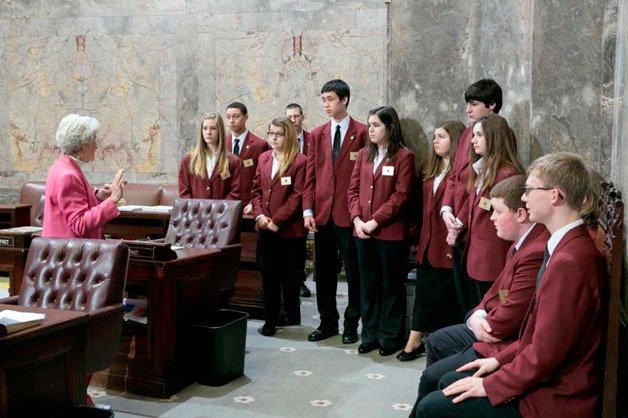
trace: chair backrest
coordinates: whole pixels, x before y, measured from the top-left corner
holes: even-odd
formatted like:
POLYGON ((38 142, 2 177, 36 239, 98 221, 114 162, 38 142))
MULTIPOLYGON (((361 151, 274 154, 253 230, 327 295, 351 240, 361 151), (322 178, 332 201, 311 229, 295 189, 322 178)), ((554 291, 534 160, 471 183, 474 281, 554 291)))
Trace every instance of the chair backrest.
POLYGON ((21 191, 20 189, 19 203, 27 204, 31 204, 30 213, 30 225, 35 226, 42 226, 43 222, 44 203, 45 199, 44 194, 46 185, 45 182, 27 182, 22 185, 21 191))
POLYGON ((18 300, 19 305, 90 312, 103 307, 121 303, 125 285, 129 254, 128 247, 120 241, 88 239, 42 238, 37 238, 32 241, 26 262, 23 278, 18 300))
POLYGON ((240 243, 240 223, 243 207, 241 201, 227 200, 197 199, 189 199, 177 198, 175 200, 165 241, 173 245, 200 248, 220 248, 228 245, 240 243))
POLYGON ((609 293, 608 308, 608 323, 604 348, 604 356, 605 360, 602 405, 602 418, 615 418, 617 414, 617 388, 618 374, 620 314, 623 248, 623 221, 624 207, 620 192, 614 187, 612 183, 602 182, 602 191, 599 203, 598 227, 596 245, 605 256, 607 262, 609 277, 608 289, 609 293))

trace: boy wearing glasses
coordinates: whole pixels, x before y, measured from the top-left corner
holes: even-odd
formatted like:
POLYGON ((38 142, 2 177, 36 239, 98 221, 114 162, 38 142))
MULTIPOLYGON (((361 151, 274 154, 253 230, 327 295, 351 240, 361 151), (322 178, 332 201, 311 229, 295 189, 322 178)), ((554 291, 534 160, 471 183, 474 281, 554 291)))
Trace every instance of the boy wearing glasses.
POLYGON ((239 102, 231 102, 226 109, 226 118, 228 126, 230 132, 227 135, 227 150, 240 158, 242 165, 240 175, 240 183, 241 199, 244 206, 244 214, 248 214, 252 213, 252 206, 250 205, 252 184, 256 171, 259 155, 263 152, 269 149, 268 143, 255 135, 246 128, 246 123, 248 119, 248 111, 245 105, 239 102))
POLYGON ((344 262, 348 289, 348 305, 344 314, 344 327, 342 342, 346 344, 358 342, 357 328, 360 317, 360 283, 358 269, 357 253, 347 201, 347 193, 352 171, 359 151, 367 142, 367 126, 351 118, 347 112, 350 96, 350 89, 346 82, 336 79, 326 82, 321 90, 321 97, 326 113, 331 117, 330 121, 316 128, 311 132, 310 147, 307 159, 306 185, 303 200, 304 226, 315 233, 315 268, 317 305, 321 321, 319 327, 308 336, 309 341, 320 341, 338 334, 339 315, 336 305, 337 278, 335 261, 339 249, 344 262))
POLYGON ((514 243, 508 252, 504 268, 478 305, 468 313, 466 323, 443 328, 430 335, 426 342, 427 364, 419 384, 419 394, 416 405, 428 394, 438 389, 439 380, 445 374, 477 358, 493 356, 515 340, 534 293, 537 274, 543 259, 545 247, 550 234, 543 225, 530 221, 521 197, 525 190, 526 175, 516 175, 500 182, 491 191, 490 195, 493 212, 491 219, 500 238, 514 243))
POLYGON ((524 321, 518 340, 493 357, 473 361, 443 376, 439 385, 444 390, 432 392, 420 402, 416 416, 433 418, 442 417, 488 416, 499 417, 569 417, 592 418, 596 416, 596 406, 600 394, 601 366, 599 353, 605 322, 604 310, 606 298, 606 266, 604 258, 594 245, 580 216, 581 211, 590 182, 588 171, 580 157, 569 152, 544 155, 532 163, 527 172, 526 190, 522 197, 532 221, 544 224, 550 233, 545 258, 536 280, 536 292, 524 321))

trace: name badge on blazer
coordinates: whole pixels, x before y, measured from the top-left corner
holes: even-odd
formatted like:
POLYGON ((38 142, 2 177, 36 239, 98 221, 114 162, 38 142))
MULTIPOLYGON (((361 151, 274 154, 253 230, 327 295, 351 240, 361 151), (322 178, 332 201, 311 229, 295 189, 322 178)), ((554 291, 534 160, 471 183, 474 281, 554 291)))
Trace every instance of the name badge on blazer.
POLYGON ((351 153, 350 151, 350 161, 355 161, 357 160, 358 152, 356 152, 352 151, 351 153))
POLYGON ((280 181, 282 186, 290 185, 292 184, 290 176, 283 176, 285 177, 281 177, 280 181))
POLYGON ((230 178, 230 172, 228 171, 225 173, 221 173, 220 176, 222 180, 226 180, 226 179, 230 178))
POLYGON ((246 167, 251 167, 255 164, 254 163, 253 159, 247 159, 243 160, 243 166, 246 167))
POLYGON ((382 175, 385 176, 393 176, 394 174, 394 166, 383 166, 382 171, 382 175))
POLYGON ((506 289, 502 289, 498 291, 498 295, 499 297, 500 303, 504 304, 506 301, 508 294, 508 290, 506 289))
POLYGON ((491 210, 491 203, 490 199, 484 198, 486 197, 481 197, 480 201, 478 206, 483 209, 487 211, 491 210))

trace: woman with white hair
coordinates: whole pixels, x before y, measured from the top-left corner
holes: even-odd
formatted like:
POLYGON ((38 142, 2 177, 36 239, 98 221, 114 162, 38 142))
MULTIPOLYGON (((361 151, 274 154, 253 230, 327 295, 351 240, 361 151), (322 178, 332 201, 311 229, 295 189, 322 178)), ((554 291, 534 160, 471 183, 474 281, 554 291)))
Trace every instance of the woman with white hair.
POLYGON ((94 160, 97 145, 96 138, 100 125, 95 118, 70 114, 61 120, 56 133, 56 142, 62 153, 49 170, 46 184, 43 226, 42 236, 47 237, 72 238, 103 238, 102 228, 107 222, 120 214, 116 204, 122 197, 124 181, 120 171, 115 177, 113 183, 105 185, 102 189, 94 190, 83 173, 80 164, 94 160))

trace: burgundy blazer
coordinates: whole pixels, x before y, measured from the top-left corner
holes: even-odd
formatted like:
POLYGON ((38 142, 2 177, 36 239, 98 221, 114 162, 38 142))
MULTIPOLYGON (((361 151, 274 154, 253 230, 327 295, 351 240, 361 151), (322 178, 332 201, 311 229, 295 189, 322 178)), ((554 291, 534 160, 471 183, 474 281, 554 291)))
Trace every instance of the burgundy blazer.
POLYGON ((476 351, 486 358, 494 356, 516 340, 520 328, 534 294, 536 278, 542 263, 546 246, 550 235, 544 225, 536 224, 528 234, 517 252, 513 254, 515 243, 509 250, 504 268, 478 305, 472 312, 481 309, 485 310, 489 314, 486 318, 492 330, 491 335, 502 340, 502 342, 491 344, 483 342, 476 342, 473 346, 476 351), (499 292, 507 292, 502 303, 499 292))
MULTIPOLYGON (((259 155, 269 149, 268 143, 264 140, 258 137, 249 131, 244 141, 240 146, 240 153, 238 157, 241 161, 240 184, 241 194, 241 198, 243 205, 247 205, 251 199, 251 191, 253 179, 255 175, 258 162, 259 155), (249 165, 249 161, 254 164, 249 165)), ((228 150, 232 151, 232 134, 228 133, 226 138, 228 150)))
POLYGON ((311 132, 307 166, 306 185, 303 200, 303 208, 313 210, 317 226, 326 224, 331 220, 339 227, 352 227, 351 220, 347 203, 347 192, 352 172, 355 162, 351 157, 366 145, 368 141, 368 131, 366 125, 350 118, 349 126, 338 156, 336 162, 332 162, 331 120, 316 128, 311 132))
POLYGON ((311 133, 307 131, 303 130, 303 151, 302 153, 306 156, 308 155, 309 147, 310 147, 311 133))
MULTIPOLYGON (((489 219, 494 209, 486 210, 479 207, 481 198, 490 199, 490 190, 485 190, 481 195, 477 195, 476 188, 472 186, 468 201, 468 217, 466 222, 468 233, 465 251, 466 259, 466 269, 470 278, 480 281, 494 281, 504 267, 507 253, 512 243, 498 237, 493 222, 489 219)), ((507 178, 520 174, 515 168, 505 165, 500 168, 495 179, 494 185, 507 178)))
POLYGON ((279 172, 271 180, 272 160, 272 149, 260 155, 255 177, 253 181, 252 198, 253 213, 256 218, 261 215, 269 217, 279 227, 278 236, 285 238, 301 238, 305 236, 306 232, 304 225, 302 213, 302 194, 304 189, 307 158, 299 153, 284 175, 280 177, 279 172), (284 182, 291 184, 282 184, 284 182))
POLYGON ((414 189, 415 177, 414 154, 406 148, 400 148, 392 159, 385 157, 378 167, 375 173, 373 173, 373 163, 366 160, 369 148, 363 148, 358 154, 353 170, 347 195, 349 211, 351 219, 359 216, 364 222, 374 219, 378 223, 378 227, 370 234, 372 238, 383 240, 403 240, 408 238, 409 205, 414 189), (392 170, 392 175, 385 175, 384 170, 392 170))
POLYGON ((202 178, 189 172, 191 156, 188 152, 182 160, 179 169, 178 181, 179 185, 179 197, 186 198, 211 199, 221 199, 240 200, 240 192, 241 172, 240 159, 229 152, 227 154, 230 176, 229 178, 223 180, 218 170, 218 165, 216 165, 209 179, 207 174, 202 178))
MULTIPOLYGON (((463 132, 456 148, 455 160, 447 180, 441 207, 446 206, 452 207, 454 216, 458 216, 460 212, 467 204, 468 197, 467 184, 471 167, 469 163, 469 153, 471 141, 473 134, 472 127, 467 127, 463 132)), ((467 219, 460 219, 463 223, 467 219)))
POLYGON ((496 356, 502 367, 484 379, 483 384, 491 404, 497 405, 519 396, 519 410, 524 417, 591 418, 596 417, 596 406, 601 390, 602 357, 600 352, 602 337, 606 328, 604 312, 606 308, 607 294, 606 284, 607 273, 605 260, 592 241, 585 226, 581 225, 571 230, 561 239, 548 262, 541 282, 524 321, 518 340, 496 356))
POLYGON ((119 211, 115 203, 110 198, 100 202, 97 198, 94 190, 85 177, 80 167, 70 156, 62 154, 53 164, 49 170, 46 185, 42 236, 60 238, 90 238, 99 239, 103 238, 102 228, 109 221, 119 215, 119 211))
POLYGON ((434 177, 423 181, 422 196, 423 205, 420 237, 417 252, 415 258, 418 263, 422 264, 427 260, 432 267, 441 268, 452 268, 452 262, 451 247, 446 243, 447 229, 440 215, 444 194, 450 173, 447 173, 439 185, 435 193, 433 193, 434 177))

